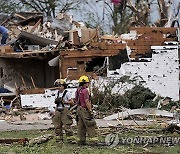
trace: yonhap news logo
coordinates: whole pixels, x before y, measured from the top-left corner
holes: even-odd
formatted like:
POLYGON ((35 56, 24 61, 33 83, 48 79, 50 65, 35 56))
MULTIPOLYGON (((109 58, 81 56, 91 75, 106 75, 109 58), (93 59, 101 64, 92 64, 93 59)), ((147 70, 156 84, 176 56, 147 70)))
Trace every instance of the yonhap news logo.
POLYGON ((118 134, 108 134, 105 139, 105 142, 107 146, 114 147, 118 145, 119 143, 119 138, 118 134))
POLYGON ((171 145, 180 144, 180 137, 170 136, 139 136, 127 137, 121 136, 118 134, 108 134, 105 139, 105 142, 107 146, 114 147, 118 145, 119 143, 119 145, 124 144, 143 144, 141 145, 148 144, 164 144, 171 145))

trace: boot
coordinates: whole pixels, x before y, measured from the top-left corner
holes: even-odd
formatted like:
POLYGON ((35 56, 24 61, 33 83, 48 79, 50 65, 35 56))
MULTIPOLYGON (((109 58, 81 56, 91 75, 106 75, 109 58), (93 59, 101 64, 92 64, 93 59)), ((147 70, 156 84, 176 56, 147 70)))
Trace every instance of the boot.
POLYGON ((91 137, 93 138, 89 138, 89 140, 88 140, 90 145, 97 145, 99 140, 98 141, 98 137, 91 137))
POLYGON ((56 141, 57 142, 63 142, 63 136, 57 136, 55 137, 56 141))
POLYGON ((67 136, 67 138, 66 138, 68 143, 76 144, 77 142, 76 143, 76 138, 73 136, 67 136))
POLYGON ((84 141, 78 141, 78 146, 85 146, 86 144, 86 142, 84 141))

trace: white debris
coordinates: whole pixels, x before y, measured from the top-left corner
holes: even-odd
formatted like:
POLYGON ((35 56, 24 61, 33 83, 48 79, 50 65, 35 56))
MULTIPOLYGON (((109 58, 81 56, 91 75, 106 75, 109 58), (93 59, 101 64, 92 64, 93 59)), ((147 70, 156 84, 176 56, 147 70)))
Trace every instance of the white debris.
MULTIPOLYGON (((44 94, 26 94, 20 95, 21 99, 22 108, 23 107, 45 107, 50 108, 55 107, 56 103, 55 105, 54 101, 57 96, 57 91, 59 90, 54 90, 46 89, 44 94)), ((72 98, 76 97, 75 96, 75 94, 76 88, 69 88, 68 91, 72 94, 72 98)))
POLYGON ((176 46, 152 46, 153 53, 152 54, 152 58, 150 62, 127 62, 122 64, 120 69, 119 70, 117 69, 116 71, 118 75, 111 75, 109 70, 108 73, 108 77, 121 77, 124 75, 130 76, 132 78, 139 76, 140 77, 139 81, 145 81, 144 86, 149 88, 154 92, 159 95, 163 97, 169 97, 173 99, 174 101, 178 101, 179 99, 179 65, 178 50, 178 46, 174 45, 176 46))
POLYGON ((136 115, 151 115, 160 116, 173 118, 173 113, 171 113, 167 111, 158 110, 155 108, 144 108, 140 109, 136 109, 130 110, 132 109, 127 109, 123 112, 118 113, 105 117, 104 120, 111 120, 120 119, 118 118, 123 119, 129 117, 127 116, 136 115))

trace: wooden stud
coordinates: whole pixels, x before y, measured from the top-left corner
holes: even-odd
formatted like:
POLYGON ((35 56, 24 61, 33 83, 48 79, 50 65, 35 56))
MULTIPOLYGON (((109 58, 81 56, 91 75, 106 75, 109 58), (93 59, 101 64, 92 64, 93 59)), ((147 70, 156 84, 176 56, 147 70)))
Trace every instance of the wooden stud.
POLYGON ((30 33, 33 33, 38 26, 41 22, 41 20, 40 18, 30 31, 30 33))
POLYGON ((24 78, 21 76, 22 81, 25 88, 27 88, 26 85, 24 78))
POLYGON ((31 75, 31 80, 34 88, 36 89, 36 87, 33 79, 31 75))
POLYGON ((17 13, 14 14, 14 15, 20 18, 25 20, 26 18, 23 16, 17 13))
POLYGON ((25 52, 21 45, 19 44, 20 49, 24 52, 25 52))

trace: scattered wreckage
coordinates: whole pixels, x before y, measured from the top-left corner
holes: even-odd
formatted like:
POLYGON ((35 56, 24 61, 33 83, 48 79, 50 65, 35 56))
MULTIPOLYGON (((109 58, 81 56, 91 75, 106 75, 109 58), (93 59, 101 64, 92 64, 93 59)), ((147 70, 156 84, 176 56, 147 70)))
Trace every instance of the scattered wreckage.
MULTIPOLYGON (((0 51, 1 65, 0 69, 2 92, 0 93, 1 99, 1 108, 7 110, 14 108, 48 108, 51 110, 55 106, 54 102, 57 92, 57 88, 52 86, 54 82, 58 77, 66 78, 69 83, 69 89, 73 96, 77 86, 77 79, 82 75, 87 75, 91 78, 94 85, 103 91, 103 86, 112 81, 116 81, 117 79, 126 75, 131 78, 138 77, 137 82, 143 84, 143 86, 150 88, 154 93, 163 97, 169 97, 175 101, 179 101, 179 49, 177 28, 153 27, 131 27, 129 33, 118 36, 110 35, 101 36, 98 29, 87 28, 83 23, 79 22, 73 21, 72 17, 64 14, 59 14, 56 18, 51 21, 46 20, 41 13, 17 13, 1 23, 9 29, 10 33, 10 40, 8 44, 4 46, 0 46, 0 51)), ((157 109, 142 108, 133 110, 128 109, 111 116, 104 118, 105 122, 111 117, 121 124, 123 124, 123 120, 128 117, 134 115, 136 110, 138 115, 146 115, 156 117, 158 116, 169 117, 171 122, 174 118, 174 114, 170 112, 157 109)), ((134 86, 126 83, 117 83, 112 90, 113 93, 123 94, 126 90, 134 86), (118 88, 125 84, 124 88, 120 89, 118 88)), ((21 120, 26 120, 27 115, 19 115, 21 120)), ((50 117, 46 116, 41 119, 47 119, 50 117)))

